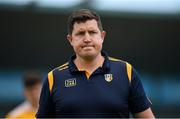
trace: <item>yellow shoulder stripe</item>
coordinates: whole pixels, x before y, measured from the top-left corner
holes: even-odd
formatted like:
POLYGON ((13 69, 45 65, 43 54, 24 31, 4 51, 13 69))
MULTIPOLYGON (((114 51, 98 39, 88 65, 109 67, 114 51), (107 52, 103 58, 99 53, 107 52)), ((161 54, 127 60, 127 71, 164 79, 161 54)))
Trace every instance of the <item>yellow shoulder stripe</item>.
POLYGON ((64 67, 57 69, 60 71, 68 68, 68 66, 64 66, 64 67))
POLYGON ((66 63, 58 67, 59 68, 61 68, 68 65, 69 63, 70 62, 66 62, 66 63))
POLYGON ((125 62, 122 60, 111 57, 108 57, 109 60, 114 61, 120 61, 125 62))
POLYGON ((52 91, 53 83, 53 71, 52 71, 48 73, 48 77, 49 87, 50 93, 52 91))
POLYGON ((132 66, 128 63, 126 62, 127 75, 128 75, 129 82, 131 82, 132 74, 132 66))
POLYGON ((131 82, 132 74, 132 66, 128 63, 122 60, 111 57, 108 57, 109 60, 114 61, 120 61, 126 63, 127 74, 129 81, 130 82, 131 82))

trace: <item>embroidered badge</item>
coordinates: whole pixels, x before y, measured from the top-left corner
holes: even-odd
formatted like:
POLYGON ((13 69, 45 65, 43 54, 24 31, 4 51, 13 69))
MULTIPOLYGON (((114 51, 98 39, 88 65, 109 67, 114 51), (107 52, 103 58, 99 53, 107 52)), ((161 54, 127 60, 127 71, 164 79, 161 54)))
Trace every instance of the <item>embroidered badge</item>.
POLYGON ((65 80, 65 86, 68 87, 76 86, 76 78, 71 78, 73 79, 69 79, 65 80))
POLYGON ((106 81, 109 82, 111 82, 113 79, 113 75, 111 74, 105 74, 104 76, 106 81))

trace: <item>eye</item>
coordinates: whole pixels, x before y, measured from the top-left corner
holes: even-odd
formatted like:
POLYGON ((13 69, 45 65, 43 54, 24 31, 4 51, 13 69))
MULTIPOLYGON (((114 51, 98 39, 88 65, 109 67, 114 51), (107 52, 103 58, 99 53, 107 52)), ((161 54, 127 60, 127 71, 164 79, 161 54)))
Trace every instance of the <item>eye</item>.
POLYGON ((76 33, 77 37, 79 35, 84 35, 86 33, 83 31, 79 31, 81 32, 76 33))
POLYGON ((91 34, 96 34, 98 32, 93 30, 88 32, 91 34))

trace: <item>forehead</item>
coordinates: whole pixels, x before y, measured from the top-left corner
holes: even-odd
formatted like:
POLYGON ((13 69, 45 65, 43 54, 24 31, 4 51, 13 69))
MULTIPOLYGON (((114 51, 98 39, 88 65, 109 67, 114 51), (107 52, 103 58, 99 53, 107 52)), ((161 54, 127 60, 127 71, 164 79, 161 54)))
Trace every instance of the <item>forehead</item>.
POLYGON ((88 20, 84 22, 80 22, 80 23, 75 22, 74 27, 73 31, 74 30, 79 30, 83 29, 81 30, 86 29, 98 29, 98 25, 96 20, 92 19, 94 20, 88 20))

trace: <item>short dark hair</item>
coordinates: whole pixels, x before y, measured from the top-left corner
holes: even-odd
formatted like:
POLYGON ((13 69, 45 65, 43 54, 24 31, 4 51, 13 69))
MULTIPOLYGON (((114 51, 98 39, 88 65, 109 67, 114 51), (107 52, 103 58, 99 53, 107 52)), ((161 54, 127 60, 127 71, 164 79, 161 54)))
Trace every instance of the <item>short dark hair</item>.
POLYGON ((35 86, 33 85, 40 84, 41 83, 43 78, 42 79, 42 75, 38 72, 26 72, 23 77, 23 82, 24 88, 29 88, 35 86))
POLYGON ((100 30, 101 31, 103 31, 101 20, 99 15, 93 11, 92 11, 88 9, 81 9, 79 10, 73 11, 71 15, 69 16, 68 21, 68 34, 72 34, 73 28, 76 21, 78 23, 83 22, 87 22, 85 21, 94 19, 97 21, 98 27, 100 30))

